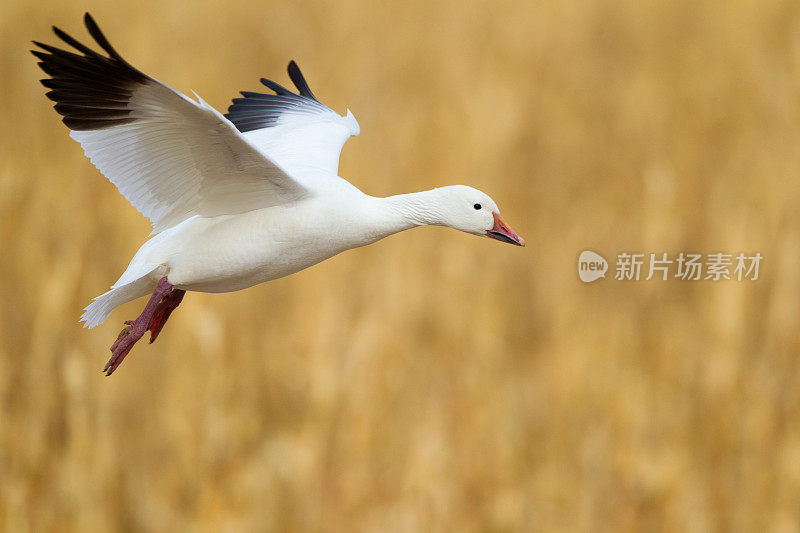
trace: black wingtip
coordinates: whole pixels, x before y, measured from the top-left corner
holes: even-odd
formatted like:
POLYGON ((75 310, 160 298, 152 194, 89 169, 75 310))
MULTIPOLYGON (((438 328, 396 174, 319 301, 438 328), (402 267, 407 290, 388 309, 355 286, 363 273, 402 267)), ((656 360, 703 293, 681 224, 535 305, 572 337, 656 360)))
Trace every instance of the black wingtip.
POLYGON ((87 29, 92 36, 97 40, 95 33, 99 33, 102 37, 102 33, 99 28, 99 27, 89 12, 87 11, 84 15, 84 24, 87 29))
POLYGON ((89 56, 97 57, 99 55, 97 53, 81 43, 68 34, 66 32, 55 26, 53 26, 52 29, 55 35, 63 41, 77 50, 89 56))
POLYGON ((290 78, 297 88, 301 95, 312 99, 317 100, 310 89, 299 67, 295 61, 291 60, 287 66, 287 70, 290 78))
POLYGON ((128 65, 128 64, 116 51, 110 44, 89 12, 86 12, 84 16, 84 22, 86 27, 90 34, 95 40, 99 46, 105 50, 110 56, 128 65))
POLYGON ((260 81, 261 83, 272 90, 279 95, 294 95, 294 93, 277 83, 271 80, 265 78, 261 78, 260 81))
POLYGON ((240 132, 245 132, 265 128, 275 125, 279 117, 289 108, 310 106, 315 109, 317 105, 325 109, 312 93, 296 62, 292 59, 287 66, 289 75, 300 94, 294 92, 267 78, 261 78, 260 82, 276 94, 264 94, 247 91, 241 91, 242 98, 234 98, 225 117, 233 123, 240 132))
POLYGON ((51 90, 46 93, 47 98, 55 102, 55 110, 63 116, 62 120, 71 130, 91 130, 107 128, 132 122, 135 118, 130 116, 128 104, 137 84, 145 84, 149 78, 123 60, 108 42, 89 13, 85 13, 84 20, 87 28, 94 39, 110 56, 103 55, 81 43, 54 25, 53 32, 65 43, 76 50, 72 51, 34 41, 34 45, 42 50, 31 50, 32 54, 41 60, 37 65, 51 77, 40 80, 41 85, 51 90))

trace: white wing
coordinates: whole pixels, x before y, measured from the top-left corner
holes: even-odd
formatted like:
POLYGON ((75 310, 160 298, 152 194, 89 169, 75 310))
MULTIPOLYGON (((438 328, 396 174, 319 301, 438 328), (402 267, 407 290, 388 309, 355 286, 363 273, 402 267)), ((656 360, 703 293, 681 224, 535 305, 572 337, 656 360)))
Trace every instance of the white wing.
POLYGON ((59 29, 53 29, 61 39, 84 54, 77 54, 35 42, 47 52, 33 51, 41 60, 39 66, 52 77, 41 81, 49 89, 48 97, 57 102, 56 110, 64 116, 63 120, 95 166, 113 183, 133 206, 152 221, 155 231, 161 231, 197 214, 207 216, 238 213, 293 201, 306 195, 308 191, 256 148, 224 117, 200 99, 196 102, 139 71, 123 60, 110 45, 87 12, 85 22, 90 33, 110 57, 103 56, 83 45, 59 29))
POLYGON ((235 98, 226 116, 263 154, 279 164, 291 174, 301 179, 310 173, 337 176, 339 159, 342 148, 347 139, 360 133, 359 126, 349 109, 344 117, 319 102, 314 96, 295 62, 291 61, 288 67, 288 73, 298 90, 297 94, 270 80, 260 79, 263 84, 273 90, 277 94, 265 94, 243 91, 242 98, 235 98))

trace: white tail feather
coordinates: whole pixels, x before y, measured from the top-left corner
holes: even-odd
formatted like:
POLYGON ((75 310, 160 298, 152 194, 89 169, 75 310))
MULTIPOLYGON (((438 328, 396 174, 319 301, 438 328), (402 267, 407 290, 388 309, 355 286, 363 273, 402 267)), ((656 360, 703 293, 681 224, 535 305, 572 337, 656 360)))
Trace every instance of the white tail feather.
POLYGON ((114 287, 107 292, 94 298, 92 303, 86 307, 84 312, 80 319, 86 328, 92 328, 97 326, 104 322, 115 308, 123 304, 145 295, 151 291, 155 284, 152 280, 146 275, 130 283, 114 287))

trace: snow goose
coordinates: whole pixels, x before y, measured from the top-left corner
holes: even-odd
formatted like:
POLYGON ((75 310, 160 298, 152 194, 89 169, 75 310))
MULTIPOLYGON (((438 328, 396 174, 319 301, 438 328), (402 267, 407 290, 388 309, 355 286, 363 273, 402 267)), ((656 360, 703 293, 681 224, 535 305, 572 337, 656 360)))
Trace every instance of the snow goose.
POLYGON ((69 129, 71 137, 80 143, 86 155, 136 209, 152 221, 153 235, 137 252, 124 272, 109 291, 93 299, 81 319, 89 329, 103 323, 115 307, 148 294, 152 295, 140 316, 126 325, 111 348, 112 356, 102 371, 110 376, 148 329, 153 342, 187 291, 218 292, 235 291, 294 273, 351 248, 367 245, 394 233, 422 225, 441 225, 521 246, 525 243, 504 221, 495 202, 485 193, 462 184, 384 198, 367 195, 338 175, 339 156, 346 139, 359 133, 359 126, 349 109, 343 117, 316 100, 296 63, 289 62, 288 73, 298 92, 293 92, 272 81, 260 79, 274 94, 242 92, 224 116, 197 96, 195 101, 134 68, 116 52, 87 12, 84 22, 91 36, 107 55, 100 54, 54 26, 54 33, 78 53, 33 41, 41 50, 32 51, 48 78, 41 81, 69 129))

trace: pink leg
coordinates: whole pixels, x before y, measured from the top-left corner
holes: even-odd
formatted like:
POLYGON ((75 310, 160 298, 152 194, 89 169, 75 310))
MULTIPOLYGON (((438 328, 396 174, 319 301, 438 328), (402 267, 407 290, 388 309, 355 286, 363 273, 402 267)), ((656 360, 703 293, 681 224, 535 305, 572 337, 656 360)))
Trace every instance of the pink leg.
POLYGON ((173 289, 162 301, 160 307, 153 320, 149 328, 151 334, 151 338, 149 342, 151 344, 155 341, 164 325, 168 319, 173 310, 176 309, 181 302, 185 294, 185 291, 180 289, 173 289))
POLYGON ((120 333, 115 343, 111 347, 112 355, 102 371, 109 377, 122 362, 133 346, 144 334, 147 330, 151 329, 151 342, 154 341, 170 314, 178 305, 182 299, 185 291, 175 288, 170 284, 165 276, 159 280, 158 284, 141 315, 135 321, 125 321, 126 326, 120 333))

